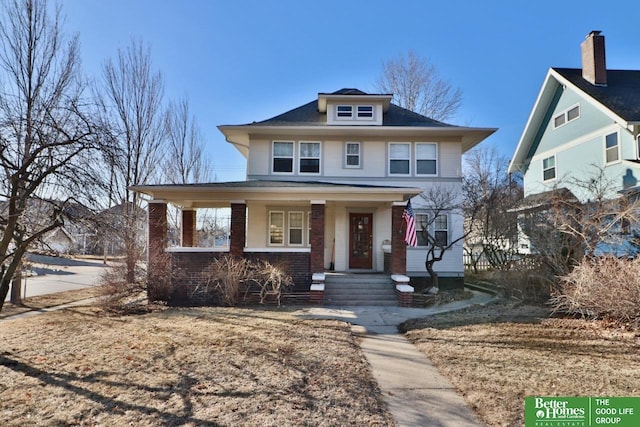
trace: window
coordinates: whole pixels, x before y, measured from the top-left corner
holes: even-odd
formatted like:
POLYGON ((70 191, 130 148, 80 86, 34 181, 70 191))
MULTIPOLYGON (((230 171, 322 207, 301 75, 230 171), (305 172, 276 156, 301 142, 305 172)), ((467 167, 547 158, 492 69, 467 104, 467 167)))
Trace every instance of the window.
POLYGON ((290 211, 289 214, 289 218, 288 231, 289 235, 288 239, 289 241, 289 245, 298 246, 302 246, 303 242, 303 231, 304 227, 303 212, 297 211, 290 211))
POLYGON ((337 119, 347 120, 348 119, 352 119, 353 117, 353 106, 349 105, 338 105, 336 111, 336 115, 337 119))
POLYGON ((374 116, 373 111, 373 106, 369 105, 358 105, 357 108, 357 119, 369 120, 373 119, 374 116))
POLYGON ((284 241, 284 212, 280 211, 271 211, 269 214, 269 243, 272 245, 283 245, 284 241))
POLYGON ((605 151, 606 163, 610 163, 618 161, 620 157, 619 152, 618 136, 617 132, 605 136, 605 151))
POLYGON ((547 158, 543 159, 542 163, 543 167, 543 181, 548 181, 556 178, 555 155, 547 158))
POLYGON ((424 214, 415 214, 416 224, 416 231, 417 241, 418 246, 427 246, 428 244, 427 236, 428 228, 428 215, 424 214))
POLYGON ((391 143, 389 146, 389 174, 408 175, 410 174, 410 143, 391 143))
POLYGON ((312 228, 311 215, 311 211, 307 212, 307 243, 310 247, 311 243, 311 234, 312 228))
POLYGON ((437 175, 437 145, 434 143, 416 143, 415 149, 416 153, 416 175, 437 175))
POLYGON ((358 168, 361 166, 360 153, 360 142, 347 142, 345 146, 345 166, 348 168, 358 168))
POLYGON ((578 119, 580 116, 580 105, 576 105, 568 109, 555 116, 553 120, 554 128, 557 128, 571 121, 578 119))
POLYGON ((273 173, 293 173, 294 147, 294 142, 279 142, 277 141, 273 143, 273 173))
POLYGON ((435 218, 434 225, 434 236, 437 246, 443 247, 448 244, 448 219, 447 215, 441 214, 435 218))
POLYGON ((299 173, 320 173, 320 142, 300 142, 299 151, 299 173))

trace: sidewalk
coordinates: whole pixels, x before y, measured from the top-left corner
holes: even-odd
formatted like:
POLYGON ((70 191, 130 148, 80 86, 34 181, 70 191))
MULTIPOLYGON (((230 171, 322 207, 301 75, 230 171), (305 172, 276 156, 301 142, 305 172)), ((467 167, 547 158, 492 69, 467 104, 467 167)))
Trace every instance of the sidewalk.
POLYGON ((302 318, 323 319, 337 319, 351 323, 353 332, 359 336, 362 349, 382 392, 383 398, 398 426, 482 426, 482 424, 450 382, 438 372, 429 359, 398 332, 397 326, 406 320, 460 309, 477 304, 485 304, 493 300, 494 296, 473 290, 474 297, 469 300, 456 302, 433 308, 371 307, 322 307, 303 309, 297 315, 302 318))

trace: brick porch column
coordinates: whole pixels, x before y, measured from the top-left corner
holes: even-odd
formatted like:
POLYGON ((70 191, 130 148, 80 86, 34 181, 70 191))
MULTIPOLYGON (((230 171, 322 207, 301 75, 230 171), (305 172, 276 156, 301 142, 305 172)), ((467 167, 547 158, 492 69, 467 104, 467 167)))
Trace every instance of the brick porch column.
POLYGON ((182 212, 181 240, 181 246, 186 247, 193 247, 197 246, 196 223, 196 209, 183 209, 182 212))
POLYGON ((230 255, 234 257, 242 258, 243 256, 246 238, 246 203, 243 199, 238 201, 231 201, 231 222, 230 251, 230 255))
POLYGON ((147 285, 148 297, 150 301, 163 300, 168 300, 170 279, 169 275, 170 267, 165 250, 167 246, 168 235, 167 212, 167 205, 165 201, 161 200, 150 200, 148 204, 148 256, 147 285))
POLYGON ((311 273, 319 273, 324 272, 325 223, 325 200, 311 200, 311 248, 310 265, 311 273))
POLYGON ((405 223, 402 217, 406 202, 394 202, 392 208, 391 235, 392 233, 391 250, 391 274, 406 274, 406 243, 404 240, 405 223))

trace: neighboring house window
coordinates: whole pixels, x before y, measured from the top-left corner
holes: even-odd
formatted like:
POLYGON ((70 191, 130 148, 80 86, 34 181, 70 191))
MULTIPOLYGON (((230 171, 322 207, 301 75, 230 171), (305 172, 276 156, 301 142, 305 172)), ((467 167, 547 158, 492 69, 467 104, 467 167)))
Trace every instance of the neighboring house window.
POLYGON ((299 149, 300 154, 299 157, 299 173, 320 173, 320 142, 300 142, 299 149))
POLYGON ((369 105, 358 105, 357 108, 357 119, 366 120, 372 120, 374 116, 373 111, 373 106, 369 105))
POLYGON ((290 211, 289 214, 288 233, 288 237, 289 245, 298 246, 302 246, 303 242, 303 238, 304 220, 303 212, 297 211, 290 211))
POLYGON ((353 117, 353 106, 349 105, 338 105, 336 108, 336 115, 337 119, 341 120, 345 120, 352 119, 353 117))
POLYGON ((416 143, 415 149, 416 163, 416 175, 437 175, 437 145, 434 143, 416 143))
POLYGON ((389 174, 406 175, 410 174, 410 150, 411 145, 408 143, 389 143, 389 174))
POLYGON ((272 245, 284 245, 284 219, 285 215, 283 211, 271 211, 269 214, 269 243, 272 245))
POLYGON ((345 146, 345 166, 348 168, 358 168, 361 166, 361 162, 360 143, 358 142, 347 142, 345 146))
POLYGON ((434 236, 437 246, 445 247, 448 243, 448 219, 447 215, 441 214, 435 218, 434 225, 434 236))
POLYGON ((618 161, 620 157, 619 152, 618 136, 617 132, 610 134, 605 136, 605 151, 606 163, 610 163, 618 161))
POLYGON ((547 181, 552 180, 556 178, 555 155, 547 158, 543 159, 542 163, 543 167, 543 181, 547 181))
POLYGON ((294 142, 287 142, 275 141, 273 144, 273 173, 293 173, 294 151, 294 142))
POLYGON ((557 128, 571 121, 578 119, 580 116, 580 108, 579 104, 572 107, 555 116, 553 120, 554 128, 557 128))

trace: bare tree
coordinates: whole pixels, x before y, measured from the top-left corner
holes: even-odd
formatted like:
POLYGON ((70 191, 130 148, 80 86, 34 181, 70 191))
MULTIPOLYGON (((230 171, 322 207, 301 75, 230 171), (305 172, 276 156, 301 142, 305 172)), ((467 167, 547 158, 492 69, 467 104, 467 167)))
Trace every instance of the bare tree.
POLYGON ((0 17, 0 78, 3 84, 0 93, 0 162, 4 176, 0 184, 2 203, 0 253, 2 268, 0 276, 0 310, 8 292, 10 283, 19 271, 21 261, 31 243, 63 224, 62 212, 66 203, 73 198, 79 199, 92 184, 92 150, 95 146, 94 129, 84 112, 83 87, 80 77, 77 36, 67 38, 63 35, 59 7, 50 15, 46 0, 9 0, 2 3, 0 17), (46 221, 27 221, 25 213, 32 200, 48 205, 46 221))
POLYGON ((125 249, 127 282, 135 281, 136 266, 144 252, 143 226, 145 213, 137 194, 128 188, 132 185, 151 183, 160 176, 161 168, 163 131, 162 115, 163 81, 161 74, 152 69, 150 49, 139 42, 133 40, 125 50, 119 50, 115 61, 108 60, 103 67, 103 84, 101 89, 104 121, 112 131, 103 135, 104 140, 110 142, 112 148, 106 158, 111 167, 110 188, 111 203, 121 205, 122 222, 119 233, 125 249))
POLYGON ((464 240, 466 233, 458 235, 452 235, 450 231, 452 227, 449 222, 457 218, 462 218, 463 213, 462 204, 456 193, 443 186, 436 185, 419 195, 426 203, 426 215, 417 215, 418 225, 422 228, 420 246, 426 246, 425 267, 431 279, 431 285, 434 289, 439 287, 439 277, 433 266, 443 260, 445 253, 453 248, 464 240), (448 231, 440 231, 444 229, 448 231))
POLYGON ((439 121, 443 121, 451 118, 455 115, 462 104, 462 90, 453 87, 451 83, 441 77, 435 66, 427 60, 418 56, 415 52, 410 50, 406 55, 401 55, 394 59, 384 62, 381 74, 376 81, 376 89, 383 93, 392 93, 397 104, 402 107, 439 121))
POLYGON ((517 215, 512 209, 523 196, 523 189, 519 177, 513 177, 507 173, 508 159, 498 153, 495 147, 476 147, 464 156, 465 170, 463 182, 466 239, 465 240, 465 252, 470 259, 472 267, 477 271, 477 264, 480 259, 486 260, 491 267, 501 269, 509 268, 518 252, 517 240, 518 236, 517 225, 517 215))

